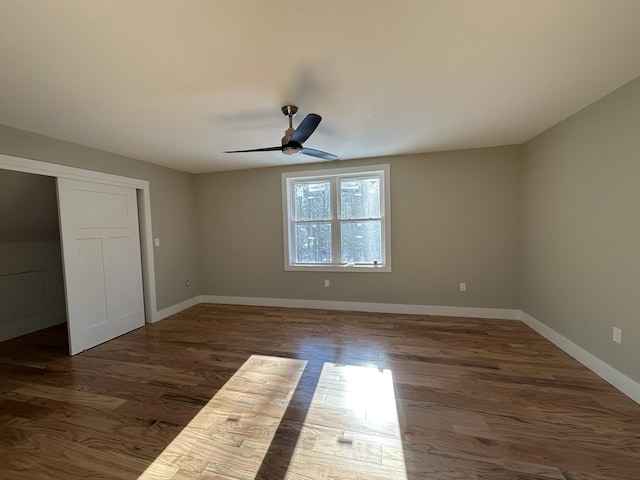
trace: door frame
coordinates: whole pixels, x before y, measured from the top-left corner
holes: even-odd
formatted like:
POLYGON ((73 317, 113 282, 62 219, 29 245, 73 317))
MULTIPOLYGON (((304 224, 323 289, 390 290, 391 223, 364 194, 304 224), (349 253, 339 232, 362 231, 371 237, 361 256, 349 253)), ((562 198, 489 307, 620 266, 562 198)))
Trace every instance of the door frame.
POLYGON ((10 170, 59 178, 64 178, 132 188, 136 189, 138 204, 140 238, 145 318, 145 323, 152 323, 161 319, 157 310, 155 274, 153 247, 150 193, 148 181, 144 180, 110 174, 52 163, 29 159, 0 153, 0 169, 10 170))

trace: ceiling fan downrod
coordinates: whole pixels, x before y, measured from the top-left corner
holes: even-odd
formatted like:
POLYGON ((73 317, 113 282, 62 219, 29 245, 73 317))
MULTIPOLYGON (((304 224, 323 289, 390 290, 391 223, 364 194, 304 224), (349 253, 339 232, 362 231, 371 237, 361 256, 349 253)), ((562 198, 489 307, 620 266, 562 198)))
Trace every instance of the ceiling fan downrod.
POLYGON ((289 127, 286 131, 284 136, 281 141, 282 147, 282 153, 289 155, 294 155, 300 153, 301 147, 294 146, 289 144, 291 137, 295 131, 292 121, 294 116, 298 113, 298 107, 293 105, 284 105, 281 109, 284 115, 288 117, 289 127))

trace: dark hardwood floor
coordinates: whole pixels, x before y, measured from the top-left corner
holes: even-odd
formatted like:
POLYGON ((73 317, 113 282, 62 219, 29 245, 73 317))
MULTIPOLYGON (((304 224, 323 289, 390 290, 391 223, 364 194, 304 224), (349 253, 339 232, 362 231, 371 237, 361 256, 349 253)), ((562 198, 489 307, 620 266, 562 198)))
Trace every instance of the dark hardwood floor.
MULTIPOLYGON (((71 358, 67 354, 66 327, 55 327, 0 344, 0 478, 10 480, 33 479, 137 479, 252 354, 307 360, 307 366, 254 478, 283 480, 309 408, 322 365, 331 363, 392 370, 407 479, 640 480, 640 407, 520 322, 510 321, 201 304, 174 316, 135 331, 71 358)), ((338 478, 327 473, 310 471, 307 478, 338 478)), ((362 473, 353 473, 344 479, 372 478, 362 473)), ((226 476, 211 474, 202 478, 233 478, 233 471, 226 476)), ((201 478, 183 473, 175 479, 201 478)))

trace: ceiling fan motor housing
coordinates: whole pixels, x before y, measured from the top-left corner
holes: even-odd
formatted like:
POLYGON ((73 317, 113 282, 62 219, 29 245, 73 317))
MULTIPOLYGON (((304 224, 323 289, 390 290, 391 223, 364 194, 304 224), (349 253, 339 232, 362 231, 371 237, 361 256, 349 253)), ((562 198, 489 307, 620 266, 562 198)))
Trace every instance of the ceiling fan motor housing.
POLYGON ((282 153, 289 155, 295 155, 301 151, 302 146, 294 142, 290 142, 291 137, 295 131, 295 129, 291 127, 286 130, 285 135, 282 139, 281 143, 282 147, 282 153))
POLYGON ((283 143, 282 148, 282 152, 287 155, 295 155, 301 152, 302 151, 302 147, 301 145, 296 143, 297 142, 290 142, 286 143, 283 143))

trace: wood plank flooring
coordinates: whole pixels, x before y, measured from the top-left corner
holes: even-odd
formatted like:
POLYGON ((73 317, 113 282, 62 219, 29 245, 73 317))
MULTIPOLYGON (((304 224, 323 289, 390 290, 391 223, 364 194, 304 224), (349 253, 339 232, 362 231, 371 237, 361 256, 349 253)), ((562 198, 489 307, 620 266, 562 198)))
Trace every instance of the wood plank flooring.
POLYGON ((293 395, 307 362, 299 360, 257 355, 252 355, 232 377, 198 413, 141 476, 141 480, 171 479, 209 475, 227 479, 250 480, 255 477, 293 395))
MULTIPOLYGON (((256 477, 306 365, 306 361, 253 354, 142 474, 140 480, 167 480, 213 476, 227 480, 252 480, 256 477)), ((299 437, 285 471, 281 472, 285 480, 299 480, 313 478, 351 478, 356 475, 373 480, 407 480, 391 371, 376 368, 324 363, 304 422, 298 430, 299 437)))
MULTIPOLYGON (((173 476, 177 479, 244 479, 238 472, 249 471, 249 477, 261 480, 306 479, 372 479, 387 466, 403 461, 407 479, 634 480, 640 479, 640 407, 520 322, 509 321, 202 304, 155 324, 149 325, 71 358, 67 354, 66 329, 58 327, 0 343, 0 479, 137 479, 186 428, 198 427, 198 415, 223 387, 253 354, 307 362, 285 408, 269 413, 280 420, 271 440, 257 463, 237 458, 239 470, 216 471, 215 462, 207 461, 173 476), (402 452, 367 447, 367 439, 344 422, 345 396, 324 390, 336 378, 345 377, 344 369, 361 367, 392 374, 402 452), (341 469, 345 458, 356 461, 347 470, 341 469)), ((239 395, 235 400, 250 402, 250 396, 239 395)), ((172 453, 188 457, 181 449, 172 453)), ((250 434, 262 435, 260 427, 250 434)))

